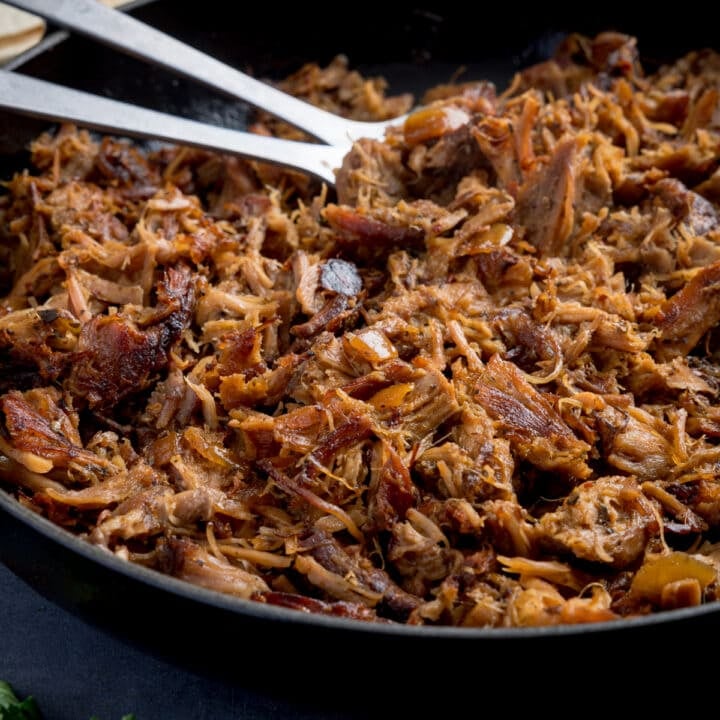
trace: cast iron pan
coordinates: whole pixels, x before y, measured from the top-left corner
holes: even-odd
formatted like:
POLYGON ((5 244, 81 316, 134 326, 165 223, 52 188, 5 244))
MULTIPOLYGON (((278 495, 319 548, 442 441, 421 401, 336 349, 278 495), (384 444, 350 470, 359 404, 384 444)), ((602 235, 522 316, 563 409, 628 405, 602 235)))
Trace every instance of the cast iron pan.
MULTIPOLYGON (((513 691, 513 707, 535 695, 515 692, 520 687, 536 691, 587 680, 602 669, 609 652, 615 676, 623 666, 635 676, 645 668, 662 675, 663 654, 648 658, 648 647, 681 648, 697 657, 710 634, 720 629, 720 605, 710 605, 608 624, 524 629, 465 629, 380 625, 307 614, 223 596, 124 562, 82 541, 22 507, 7 492, 0 490, 0 561, 47 598, 133 644, 196 671, 302 698, 309 693, 351 713, 360 708, 422 707, 460 691, 471 695, 513 691)), ((502 89, 519 67, 546 58, 566 31, 593 33, 613 28, 636 36, 646 68, 694 48, 712 47, 711 27, 698 27, 695 18, 675 15, 648 21, 639 10, 603 3, 603 10, 551 11, 537 3, 533 9, 498 7, 472 11, 452 6, 428 6, 411 10, 370 3, 329 13, 307 3, 278 6, 255 2, 233 11, 234 2, 157 0, 130 5, 127 11, 257 76, 280 78, 309 60, 325 63, 341 51, 360 72, 387 77, 391 92, 414 92, 451 78, 464 68, 462 79, 491 79, 502 89)), ((46 42, 12 64, 18 71, 150 107, 232 127, 243 127, 248 109, 241 103, 93 43, 50 27, 46 42)), ((44 126, 12 114, 0 114, 0 169, 3 179, 27 161, 27 144, 44 126)))

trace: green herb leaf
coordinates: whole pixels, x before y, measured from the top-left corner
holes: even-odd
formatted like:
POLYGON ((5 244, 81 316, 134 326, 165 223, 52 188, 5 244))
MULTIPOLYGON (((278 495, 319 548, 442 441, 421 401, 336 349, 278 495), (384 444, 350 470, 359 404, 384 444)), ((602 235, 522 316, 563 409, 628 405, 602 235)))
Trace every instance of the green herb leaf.
MULTIPOLYGON (((41 714, 34 698, 30 696, 20 701, 10 684, 5 681, 0 680, 0 720, 44 720, 41 714)), ((127 714, 122 716, 121 720, 136 720, 135 714, 127 714)), ((101 720, 97 716, 93 716, 88 720, 101 720)))
POLYGON ((30 696, 21 701, 19 700, 10 684, 5 681, 0 681, 0 720, 43 720, 33 696, 30 696))

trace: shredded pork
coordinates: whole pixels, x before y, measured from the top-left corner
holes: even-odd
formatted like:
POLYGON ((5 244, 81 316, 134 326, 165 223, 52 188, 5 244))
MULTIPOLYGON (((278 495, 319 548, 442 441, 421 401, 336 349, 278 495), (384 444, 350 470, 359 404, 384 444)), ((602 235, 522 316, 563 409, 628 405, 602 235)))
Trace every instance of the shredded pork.
MULTIPOLYGON (((69 124, 36 139, 31 168, 8 179, 0 207, 3 298, 0 307, 0 480, 20 502, 111 553, 208 588, 259 602, 364 621, 475 627, 518 627, 610 621, 717 601, 720 500, 720 55, 701 49, 647 74, 632 36, 604 32, 596 37, 569 36, 550 60, 519 73, 503 91, 482 80, 431 89, 405 123, 389 132, 385 142, 360 140, 342 164, 336 188, 324 188, 297 173, 208 152, 174 147, 149 152, 121 139, 97 138, 69 124)), ((307 65, 281 85, 285 90, 340 114, 363 119, 391 118, 410 109, 412 97, 387 95, 383 80, 362 78, 341 56, 325 68, 307 65)), ((253 131, 298 138, 297 132, 259 115, 253 131)))

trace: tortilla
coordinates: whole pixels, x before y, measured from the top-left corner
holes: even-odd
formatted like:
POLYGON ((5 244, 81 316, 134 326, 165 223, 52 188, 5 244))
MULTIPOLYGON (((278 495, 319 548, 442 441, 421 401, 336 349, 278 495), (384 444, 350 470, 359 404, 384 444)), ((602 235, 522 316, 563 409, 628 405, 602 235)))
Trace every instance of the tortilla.
POLYGON ((46 25, 43 19, 19 9, 0 3, 0 64, 6 62, 12 58, 30 48, 42 39, 46 25))
MULTIPOLYGON (((4 3, 0 1, 0 65, 32 47, 42 39, 46 30, 46 23, 42 18, 4 3)), ((102 0, 107 6, 118 7, 127 4, 130 0, 102 0)))

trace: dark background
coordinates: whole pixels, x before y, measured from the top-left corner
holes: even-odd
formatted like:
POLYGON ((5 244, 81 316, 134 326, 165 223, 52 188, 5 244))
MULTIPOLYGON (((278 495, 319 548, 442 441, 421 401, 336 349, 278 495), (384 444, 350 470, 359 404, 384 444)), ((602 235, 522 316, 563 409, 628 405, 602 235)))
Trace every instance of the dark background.
POLYGON ((224 720, 229 717, 256 720, 271 718, 344 718, 330 709, 309 708, 267 692, 253 691, 239 683, 235 685, 187 670, 143 651, 88 623, 44 598, 0 563, 0 678, 10 682, 20 699, 32 694, 47 720, 88 720, 95 714, 101 720, 120 720, 123 714, 135 713, 136 720, 224 720))

